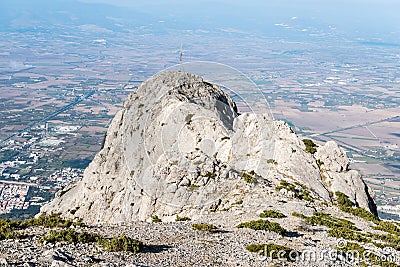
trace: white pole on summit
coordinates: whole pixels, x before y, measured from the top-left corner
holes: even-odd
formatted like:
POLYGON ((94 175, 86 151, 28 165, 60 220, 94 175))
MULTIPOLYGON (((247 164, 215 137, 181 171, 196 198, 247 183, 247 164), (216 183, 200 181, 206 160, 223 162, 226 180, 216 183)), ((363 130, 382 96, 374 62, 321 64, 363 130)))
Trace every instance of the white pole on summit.
POLYGON ((180 43, 180 71, 183 71, 182 58, 183 54, 182 43, 180 43))

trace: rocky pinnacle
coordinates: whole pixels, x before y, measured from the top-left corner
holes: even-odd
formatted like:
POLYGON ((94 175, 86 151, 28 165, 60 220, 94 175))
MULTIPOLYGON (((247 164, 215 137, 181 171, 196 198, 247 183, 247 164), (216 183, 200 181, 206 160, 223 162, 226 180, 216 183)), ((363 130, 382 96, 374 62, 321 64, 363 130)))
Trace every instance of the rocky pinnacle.
POLYGON ((357 171, 348 169, 349 161, 343 150, 334 142, 318 145, 314 154, 307 151, 304 143, 285 122, 273 120, 265 114, 245 113, 239 114, 236 105, 229 96, 215 85, 205 81, 201 77, 183 72, 163 72, 145 82, 126 99, 122 109, 117 113, 108 129, 104 145, 85 171, 83 179, 58 192, 53 200, 41 209, 41 213, 60 212, 66 217, 79 218, 89 224, 116 224, 150 220, 154 214, 164 221, 173 221, 177 215, 194 217, 225 210, 239 199, 250 199, 249 210, 256 209, 263 203, 274 203, 281 198, 295 201, 298 196, 285 188, 273 190, 285 181, 307 191, 312 199, 323 202, 331 202, 337 190, 346 194, 353 203, 374 213, 376 209, 368 188, 357 171))

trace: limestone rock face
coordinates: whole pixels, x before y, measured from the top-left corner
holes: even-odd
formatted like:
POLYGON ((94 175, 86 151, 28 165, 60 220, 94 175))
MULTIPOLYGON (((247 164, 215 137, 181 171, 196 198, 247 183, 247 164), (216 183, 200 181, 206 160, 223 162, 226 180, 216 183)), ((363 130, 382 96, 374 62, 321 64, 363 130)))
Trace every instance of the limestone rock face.
POLYGON ((240 194, 252 188, 262 195, 267 193, 282 180, 300 184, 306 187, 317 200, 330 201, 330 191, 341 191, 349 196, 358 205, 373 211, 373 201, 366 186, 356 171, 347 172, 348 160, 343 151, 332 141, 319 148, 315 156, 305 151, 305 145, 286 123, 272 120, 267 114, 237 113, 236 105, 227 94, 214 85, 205 81, 200 77, 188 73, 178 72, 164 72, 146 81, 127 98, 121 111, 117 113, 108 130, 104 146, 84 172, 83 179, 67 187, 57 194, 54 200, 42 208, 41 212, 60 212, 67 217, 77 217, 90 224, 104 223, 109 224, 124 223, 142 220, 150 220, 152 215, 157 215, 165 220, 172 220, 178 215, 195 216, 220 209, 237 200, 240 194), (323 162, 322 175, 316 159, 323 162))
POLYGON ((321 162, 321 169, 335 172, 348 171, 349 161, 343 149, 338 146, 334 141, 328 141, 322 146, 320 146, 315 154, 315 158, 321 162))
POLYGON ((320 163, 321 174, 324 179, 324 183, 331 192, 336 192, 338 191, 346 194, 352 202, 359 206, 372 211, 372 213, 377 214, 377 210, 371 196, 372 192, 366 185, 357 171, 353 170, 348 171, 349 161, 344 150, 337 145, 334 141, 329 141, 317 148, 317 151, 314 156, 320 163))
POLYGON ((329 185, 328 187, 331 192, 341 192, 346 194, 352 202, 359 206, 371 211, 373 214, 377 214, 377 209, 375 204, 372 200, 371 194, 372 195, 371 191, 368 187, 363 181, 359 173, 355 170, 351 170, 347 172, 340 173, 329 171, 322 173, 326 178, 325 182, 329 185))

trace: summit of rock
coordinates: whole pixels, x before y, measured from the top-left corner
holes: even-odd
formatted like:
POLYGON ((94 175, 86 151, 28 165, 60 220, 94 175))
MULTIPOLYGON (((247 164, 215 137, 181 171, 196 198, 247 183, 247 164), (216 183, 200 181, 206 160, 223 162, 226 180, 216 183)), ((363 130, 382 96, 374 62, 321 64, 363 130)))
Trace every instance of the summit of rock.
POLYGON ((269 114, 238 113, 236 105, 228 95, 217 86, 195 75, 183 72, 163 72, 146 81, 126 99, 122 109, 116 115, 109 127, 103 147, 84 172, 84 178, 60 191, 52 201, 42 208, 40 212, 61 212, 65 217, 78 218, 89 224, 116 224, 150 220, 155 214, 164 221, 172 221, 177 216, 189 216, 193 219, 228 210, 235 203, 242 201, 246 204, 240 214, 253 213, 269 205, 277 205, 282 198, 287 200, 286 209, 295 211, 302 208, 307 214, 307 200, 284 188, 280 190, 274 189, 285 181, 308 193, 310 199, 320 202, 332 202, 336 190, 345 193, 353 203, 376 214, 376 209, 368 188, 357 171, 348 170, 349 161, 344 151, 333 142, 318 146, 314 154, 307 152, 305 144, 285 122, 273 120, 269 114))

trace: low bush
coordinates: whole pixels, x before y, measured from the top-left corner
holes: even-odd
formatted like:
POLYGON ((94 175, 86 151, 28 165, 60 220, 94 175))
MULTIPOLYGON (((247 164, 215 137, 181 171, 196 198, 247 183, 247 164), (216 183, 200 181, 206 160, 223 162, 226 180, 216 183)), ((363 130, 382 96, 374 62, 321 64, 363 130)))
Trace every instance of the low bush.
POLYGON ((143 247, 143 243, 137 240, 131 238, 124 235, 119 236, 121 237, 115 237, 109 240, 110 239, 99 239, 98 242, 100 245, 108 251, 111 252, 125 251, 130 252, 137 253, 141 251, 143 247))
POLYGON ((193 191, 197 190, 200 186, 195 184, 191 184, 188 186, 188 190, 193 191))
POLYGON ((152 222, 156 223, 161 222, 163 221, 156 215, 154 215, 150 218, 152 218, 152 222))
POLYGON ((189 221, 192 220, 188 217, 181 217, 177 215, 176 216, 175 221, 178 221, 176 222, 181 221, 189 221))
POLYGON ((343 211, 351 214, 355 216, 360 217, 366 220, 379 224, 379 218, 370 212, 362 208, 358 207, 353 207, 354 204, 350 200, 344 193, 337 191, 339 192, 335 192, 336 197, 337 195, 337 200, 339 208, 343 211))
POLYGON ((347 220, 341 218, 337 218, 325 213, 319 212, 314 212, 313 216, 307 217, 305 219, 307 223, 316 225, 320 225, 325 226, 329 228, 345 228, 356 231, 360 230, 356 227, 355 227, 353 223, 347 220))
MULTIPOLYGON (((377 226, 373 229, 385 231, 388 233, 386 234, 380 234, 376 233, 362 232, 351 222, 347 220, 341 218, 337 218, 325 213, 319 212, 315 212, 312 216, 308 217, 302 214, 293 211, 292 215, 304 219, 306 223, 310 224, 326 226, 331 229, 328 230, 328 236, 338 238, 354 241, 366 243, 373 243, 375 246, 384 248, 385 247, 391 247, 397 250, 400 250, 400 237, 398 234, 398 229, 396 223, 391 222, 379 221, 377 226)), ((342 199, 342 205, 347 205, 344 203, 349 203, 346 199, 342 199)))
POLYGON ((316 148, 317 146, 312 140, 308 139, 304 139, 302 140, 306 147, 305 151, 308 153, 315 154, 317 150, 316 148))
POLYGON ((51 230, 49 234, 41 238, 38 242, 48 242, 52 243, 61 242, 66 242, 75 244, 78 243, 96 243, 101 246, 105 249, 110 252, 125 251, 136 253, 141 251, 143 246, 142 242, 123 235, 119 237, 114 237, 110 239, 101 237, 95 234, 86 232, 78 232, 71 228, 66 230, 51 230))
POLYGON ((283 213, 273 210, 264 210, 259 216, 262 218, 284 218, 286 217, 283 213))
POLYGON ((296 212, 292 212, 292 216, 298 217, 304 219, 305 219, 307 218, 308 217, 300 213, 296 212))
POLYGON ((276 187, 275 188, 276 191, 280 191, 282 189, 286 189, 284 190, 290 191, 294 193, 294 197, 299 199, 308 201, 312 201, 315 200, 311 197, 310 193, 305 185, 299 184, 301 183, 292 184, 284 180, 280 180, 280 185, 276 187))
POLYGON ((383 245, 387 247, 391 247, 399 251, 400 251, 400 237, 395 235, 389 234, 381 234, 373 233, 375 234, 370 234, 374 240, 379 240, 385 243, 383 245))
POLYGON ((194 115, 195 114, 187 114, 185 118, 185 120, 186 124, 190 124, 194 115))
POLYGON ((370 243, 371 241, 368 234, 365 234, 360 232, 354 231, 344 227, 333 227, 335 228, 331 228, 328 232, 328 236, 338 238, 355 241, 362 242, 370 243))
POLYGON ((353 207, 353 202, 350 201, 348 197, 343 193, 338 191, 336 192, 335 193, 335 194, 337 198, 338 205, 341 207, 353 207))
POLYGON ((337 247, 337 250, 348 254, 345 255, 353 255, 353 257, 358 257, 356 258, 351 258, 348 260, 353 261, 357 261, 361 259, 363 260, 360 264, 360 265, 365 266, 369 266, 371 265, 376 266, 395 267, 400 266, 395 263, 390 261, 382 260, 382 258, 377 256, 377 255, 368 251, 363 247, 360 245, 356 243, 349 242, 343 247, 337 247), (347 252, 351 252, 352 253, 347 253, 347 252))
POLYGON ((249 172, 251 173, 241 172, 240 174, 242 177, 246 182, 247 183, 255 183, 257 180, 257 176, 255 172, 253 171, 249 172))
POLYGON ((48 228, 52 228, 59 227, 64 228, 72 226, 72 225, 77 226, 85 226, 82 222, 78 221, 74 221, 70 219, 65 219, 61 218, 59 213, 53 213, 49 215, 47 214, 41 214, 38 218, 34 218, 34 217, 27 220, 21 221, 19 221, 21 227, 24 228, 32 226, 40 226, 48 228))
POLYGON ((380 219, 376 216, 374 215, 370 212, 364 209, 359 207, 354 207, 356 208, 351 208, 343 209, 343 211, 347 212, 353 215, 375 223, 379 223, 380 219))
POLYGON ((237 201, 233 204, 235 205, 239 205, 243 204, 243 200, 241 199, 237 201))
POLYGON ((393 222, 385 221, 381 221, 377 224, 379 225, 373 228, 376 230, 379 230, 399 236, 400 236, 400 226, 397 224, 393 222))
POLYGON ((212 232, 217 230, 217 226, 216 228, 215 226, 211 224, 202 223, 200 224, 192 224, 192 229, 195 230, 205 231, 212 232))
POLYGON ((30 218, 26 220, 17 220, 13 221, 8 219, 0 220, 0 240, 9 239, 14 239, 21 238, 25 237, 16 231, 21 230, 34 226, 40 226, 48 228, 52 228, 59 227, 64 228, 72 226, 72 225, 77 226, 85 226, 82 222, 78 221, 74 221, 69 219, 67 220, 61 218, 59 214, 54 214, 46 215, 48 214, 43 214, 36 218, 30 218))
POLYGON ((255 220, 247 222, 241 223, 236 227, 241 228, 248 228, 254 230, 263 230, 272 231, 277 233, 283 236, 287 234, 287 230, 283 228, 280 224, 275 222, 271 222, 267 220, 263 220, 262 219, 258 220, 255 220))
POLYGON ((0 220, 0 240, 11 239, 17 239, 21 237, 21 235, 20 234, 16 232, 17 228, 13 221, 7 220, 0 220))
POLYGON ((85 243, 96 242, 100 237, 94 234, 85 232, 78 232, 73 229, 69 228, 71 229, 55 231, 57 230, 50 230, 49 234, 45 236, 40 239, 40 242, 44 242, 44 241, 52 243, 60 242, 77 243, 85 243))
POLYGON ((51 214, 49 215, 43 214, 37 218, 32 218, 22 221, 0 220, 0 240, 21 238, 26 237, 15 231, 28 228, 29 227, 35 227, 40 226, 48 228, 67 228, 69 229, 56 230, 52 230, 46 235, 39 239, 39 242, 47 242, 54 243, 58 242, 79 243, 96 243, 102 246, 109 251, 130 251, 135 253, 140 251, 142 247, 142 243, 141 242, 123 235, 119 237, 115 237, 111 239, 103 238, 95 234, 84 231, 77 231, 69 227, 74 226, 85 226, 82 222, 62 219, 59 214, 51 214))
POLYGON ((211 179, 213 179, 217 177, 217 174, 214 172, 209 172, 204 175, 203 176, 203 177, 207 177, 211 179))

